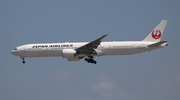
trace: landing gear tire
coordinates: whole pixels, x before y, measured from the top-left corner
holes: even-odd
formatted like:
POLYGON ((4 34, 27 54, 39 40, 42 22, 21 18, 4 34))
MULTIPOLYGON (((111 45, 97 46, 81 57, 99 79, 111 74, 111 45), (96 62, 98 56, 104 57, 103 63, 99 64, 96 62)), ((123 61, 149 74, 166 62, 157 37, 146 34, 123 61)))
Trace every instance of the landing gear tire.
POLYGON ((95 64, 98 62, 94 61, 94 65, 95 64))
POLYGON ((90 58, 90 59, 87 58, 83 59, 89 63, 97 64, 95 63, 97 63, 94 59, 90 58))
POLYGON ((22 61, 23 64, 25 64, 25 61, 22 61))
POLYGON ((88 59, 86 58, 83 60, 88 61, 88 59))
POLYGON ((25 59, 26 58, 22 57, 22 63, 25 64, 25 59))

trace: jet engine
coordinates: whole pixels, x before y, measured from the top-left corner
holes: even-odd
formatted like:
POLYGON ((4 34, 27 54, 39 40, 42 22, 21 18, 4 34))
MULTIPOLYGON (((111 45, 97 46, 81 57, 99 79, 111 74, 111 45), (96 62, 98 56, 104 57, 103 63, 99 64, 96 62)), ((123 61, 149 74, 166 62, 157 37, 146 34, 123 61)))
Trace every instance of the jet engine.
POLYGON ((71 58, 75 57, 76 53, 77 52, 73 49, 63 49, 62 52, 62 57, 65 58, 71 58))

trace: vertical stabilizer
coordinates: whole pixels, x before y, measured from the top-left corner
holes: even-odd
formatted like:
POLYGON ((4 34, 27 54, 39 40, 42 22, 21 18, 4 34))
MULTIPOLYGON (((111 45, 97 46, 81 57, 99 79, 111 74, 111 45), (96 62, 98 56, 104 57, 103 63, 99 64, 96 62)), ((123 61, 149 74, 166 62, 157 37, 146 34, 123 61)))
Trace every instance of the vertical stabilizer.
POLYGON ((159 42, 160 41, 163 34, 163 32, 165 28, 167 21, 168 20, 162 20, 149 34, 143 41, 154 42, 159 42))

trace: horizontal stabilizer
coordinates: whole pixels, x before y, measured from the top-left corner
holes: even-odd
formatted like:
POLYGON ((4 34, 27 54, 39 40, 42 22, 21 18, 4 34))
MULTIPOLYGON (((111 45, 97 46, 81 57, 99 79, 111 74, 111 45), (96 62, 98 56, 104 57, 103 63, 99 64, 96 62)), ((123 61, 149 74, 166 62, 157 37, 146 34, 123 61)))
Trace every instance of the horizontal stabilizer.
POLYGON ((149 45, 147 46, 149 47, 158 46, 162 44, 168 42, 166 41, 162 41, 149 45))

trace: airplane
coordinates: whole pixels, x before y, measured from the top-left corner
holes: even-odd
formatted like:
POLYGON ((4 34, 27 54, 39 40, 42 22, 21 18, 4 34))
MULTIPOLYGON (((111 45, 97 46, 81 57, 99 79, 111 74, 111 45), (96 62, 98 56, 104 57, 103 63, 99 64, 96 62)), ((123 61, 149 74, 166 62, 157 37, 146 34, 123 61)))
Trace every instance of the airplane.
POLYGON ((55 43, 46 43, 30 44, 22 45, 17 47, 13 50, 10 52, 14 55, 19 56, 22 60, 23 65, 25 62, 25 58, 32 57, 51 57, 60 56, 67 59, 69 61, 79 61, 79 60, 84 58, 85 61, 89 63, 95 64, 98 62, 94 60, 95 55, 96 56, 100 56, 119 55, 128 55, 140 53, 149 51, 161 48, 168 46, 167 41, 160 41, 164 31, 167 21, 168 20, 162 20, 149 34, 144 40, 140 41, 116 41, 106 42, 102 42, 102 39, 106 37, 108 35, 107 34, 100 37, 90 42, 75 42, 55 43))

